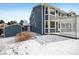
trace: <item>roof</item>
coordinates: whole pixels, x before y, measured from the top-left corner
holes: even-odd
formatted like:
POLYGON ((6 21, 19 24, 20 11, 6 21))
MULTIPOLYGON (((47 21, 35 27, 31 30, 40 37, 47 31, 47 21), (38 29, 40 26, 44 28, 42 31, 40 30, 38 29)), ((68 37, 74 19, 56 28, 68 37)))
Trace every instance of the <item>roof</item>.
POLYGON ((65 14, 68 13, 63 10, 59 10, 60 14, 61 13, 65 14))
POLYGON ((25 19, 23 25, 26 26, 30 26, 30 25, 25 19))
POLYGON ((36 6, 35 7, 42 5, 45 6, 52 8, 54 8, 58 10, 59 8, 60 10, 60 8, 53 6, 49 5, 46 3, 41 3, 36 6))

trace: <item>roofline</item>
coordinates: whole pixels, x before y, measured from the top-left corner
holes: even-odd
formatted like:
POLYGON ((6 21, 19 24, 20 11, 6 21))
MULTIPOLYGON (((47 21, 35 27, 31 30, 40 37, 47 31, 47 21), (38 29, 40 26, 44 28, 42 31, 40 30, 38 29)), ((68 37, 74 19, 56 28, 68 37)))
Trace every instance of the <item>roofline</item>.
POLYGON ((61 9, 55 6, 48 5, 47 3, 40 3, 34 7, 32 8, 34 8, 41 5, 42 6, 46 6, 51 8, 55 8, 55 9, 59 10, 61 9))

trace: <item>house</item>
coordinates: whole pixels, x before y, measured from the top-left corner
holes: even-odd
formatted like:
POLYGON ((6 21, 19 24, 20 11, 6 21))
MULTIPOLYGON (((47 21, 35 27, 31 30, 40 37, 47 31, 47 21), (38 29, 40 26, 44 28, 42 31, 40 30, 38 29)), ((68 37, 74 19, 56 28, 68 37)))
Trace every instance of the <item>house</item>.
POLYGON ((59 10, 61 9, 53 6, 49 6, 48 4, 40 4, 36 6, 35 6, 32 11, 30 18, 30 27, 31 25, 30 29, 31 31, 36 32, 42 34, 51 34, 60 32, 60 26, 59 19, 57 18, 63 17, 67 17, 67 13, 65 11, 61 10, 59 10))
POLYGON ((24 31, 30 31, 30 24, 25 20, 24 20, 22 25, 18 23, 16 23, 13 21, 6 23, 1 23, 0 26, 0 37, 7 37, 16 36, 16 34, 21 32, 24 31))
POLYGON ((16 34, 22 31, 22 27, 20 25, 16 24, 8 25, 4 23, 0 24, 0 37, 7 37, 16 36, 16 34))
POLYGON ((46 4, 43 5, 43 4, 40 4, 40 5, 34 7, 31 14, 31 17, 30 17, 30 25, 32 26, 30 28, 31 31, 36 32, 41 34, 49 34, 51 31, 55 32, 55 20, 52 20, 53 17, 55 19, 57 15, 57 13, 56 12, 58 12, 58 8, 56 8, 54 7, 54 8, 50 7, 46 4), (53 25, 50 25, 50 20, 53 25), (49 11, 50 11, 50 12, 49 11), (50 19, 49 19, 50 18, 50 19), (51 20, 52 20, 52 21, 51 20), (51 27, 52 27, 52 28, 51 27))
POLYGON ((47 4, 42 4, 44 3, 40 4, 34 7, 32 10, 30 18, 30 31, 42 34, 59 34, 60 35, 72 37, 79 38, 79 34, 78 36, 79 32, 78 34, 79 30, 79 26, 78 28, 79 20, 78 22, 79 16, 77 15, 76 14, 76 13, 72 11, 68 12, 66 12, 62 10, 61 9, 54 6, 50 6, 47 4))
POLYGON ((25 20, 23 20, 23 25, 21 25, 22 27, 22 31, 30 31, 30 24, 25 20))

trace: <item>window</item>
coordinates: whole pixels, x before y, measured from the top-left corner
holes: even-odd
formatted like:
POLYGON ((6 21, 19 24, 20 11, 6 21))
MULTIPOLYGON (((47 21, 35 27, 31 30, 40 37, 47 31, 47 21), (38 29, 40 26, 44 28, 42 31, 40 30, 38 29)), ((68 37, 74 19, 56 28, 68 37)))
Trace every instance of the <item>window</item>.
POLYGON ((54 21, 50 21, 50 26, 51 28, 55 28, 55 22, 54 21))
POLYGON ((46 11, 48 11, 48 7, 46 7, 46 11))
POLYGON ((48 14, 48 11, 45 11, 45 14, 48 14))
POLYGON ((48 20, 48 15, 45 15, 45 20, 48 20))
POLYGON ((46 14, 48 14, 48 7, 46 7, 45 15, 46 14))
POLYGON ((45 27, 48 28, 48 21, 46 21, 45 27))
POLYGON ((58 13, 58 10, 56 10, 56 13, 58 13))
POLYGON ((60 13, 59 12, 59 16, 64 16, 66 14, 60 13))
POLYGON ((55 12, 53 11, 51 11, 50 14, 55 15, 55 12))
POLYGON ((59 16, 61 16, 61 13, 59 13, 59 16))

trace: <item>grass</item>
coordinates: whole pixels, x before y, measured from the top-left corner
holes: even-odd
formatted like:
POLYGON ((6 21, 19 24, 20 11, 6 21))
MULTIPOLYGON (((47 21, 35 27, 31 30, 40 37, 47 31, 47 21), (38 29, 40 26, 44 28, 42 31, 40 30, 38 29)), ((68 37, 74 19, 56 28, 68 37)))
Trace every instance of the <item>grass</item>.
POLYGON ((30 40, 32 38, 32 34, 31 36, 30 32, 20 32, 22 33, 18 33, 16 36, 16 42, 22 42, 20 41, 30 40))

